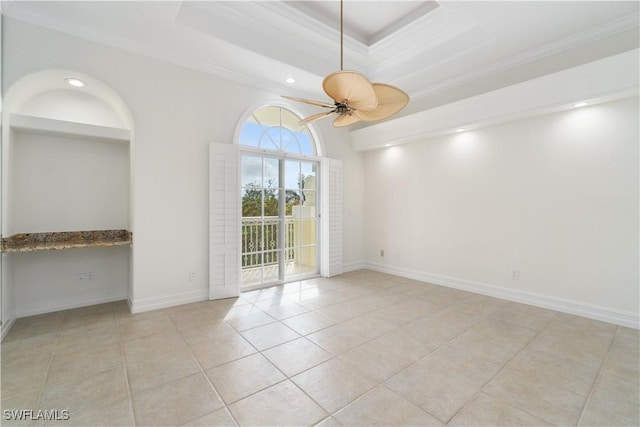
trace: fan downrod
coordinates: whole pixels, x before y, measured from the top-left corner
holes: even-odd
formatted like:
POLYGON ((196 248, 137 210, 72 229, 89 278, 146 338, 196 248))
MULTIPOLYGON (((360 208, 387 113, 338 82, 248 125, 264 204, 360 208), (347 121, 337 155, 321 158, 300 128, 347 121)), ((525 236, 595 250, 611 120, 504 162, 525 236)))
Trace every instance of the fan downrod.
POLYGON ((372 83, 363 75, 355 71, 345 71, 343 67, 344 63, 344 11, 343 6, 344 0, 340 0, 340 71, 333 73, 324 78, 322 86, 325 92, 333 101, 333 105, 328 102, 316 101, 286 96, 285 98, 312 105, 331 109, 331 111, 310 116, 300 121, 299 125, 305 125, 326 118, 333 114, 338 116, 333 123, 333 127, 341 127, 350 125, 359 121, 372 122, 385 119, 392 116, 405 107, 409 100, 409 96, 401 90, 393 86, 382 83, 372 83))

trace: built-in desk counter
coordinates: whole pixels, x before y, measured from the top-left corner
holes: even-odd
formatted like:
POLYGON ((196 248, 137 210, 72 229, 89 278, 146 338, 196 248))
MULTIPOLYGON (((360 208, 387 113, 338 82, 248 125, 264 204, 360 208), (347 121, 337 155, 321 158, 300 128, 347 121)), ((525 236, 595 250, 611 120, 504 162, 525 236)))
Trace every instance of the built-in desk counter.
POLYGON ((26 252, 48 250, 56 250, 77 248, 123 246, 132 244, 132 233, 126 230, 96 230, 93 231, 53 232, 31 233, 21 233, 2 239, 2 252, 7 253, 26 252))

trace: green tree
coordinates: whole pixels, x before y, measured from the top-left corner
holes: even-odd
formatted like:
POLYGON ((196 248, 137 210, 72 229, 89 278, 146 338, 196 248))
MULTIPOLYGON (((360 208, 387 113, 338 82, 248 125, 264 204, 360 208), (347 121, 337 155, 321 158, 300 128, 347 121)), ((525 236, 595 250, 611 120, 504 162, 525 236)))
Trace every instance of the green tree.
MULTIPOLYGON (((245 187, 242 199, 242 217, 255 217, 262 216, 262 212, 263 194, 264 196, 264 216, 279 216, 279 203, 277 189, 273 188, 272 181, 267 181, 267 187, 263 189, 255 182, 249 184, 245 187)), ((304 202, 304 196, 302 190, 285 190, 285 215, 288 216, 292 215, 292 207, 299 205, 304 202)), ((304 175, 301 175, 299 183, 301 189, 304 187, 304 175)))
MULTIPOLYGON (((277 191, 276 189, 268 187, 268 188, 261 189, 257 183, 250 183, 245 188, 242 200, 242 217, 253 217, 262 216, 262 211, 263 195, 264 193, 264 216, 278 216, 279 214, 277 191)), ((272 182, 268 182, 269 187, 272 182)))

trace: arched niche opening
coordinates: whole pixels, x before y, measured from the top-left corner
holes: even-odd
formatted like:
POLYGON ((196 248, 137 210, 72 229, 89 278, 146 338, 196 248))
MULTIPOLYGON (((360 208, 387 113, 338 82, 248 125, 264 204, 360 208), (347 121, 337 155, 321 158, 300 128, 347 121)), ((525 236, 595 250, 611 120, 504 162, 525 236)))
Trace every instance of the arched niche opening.
POLYGON ((55 69, 37 72, 23 77, 11 86, 4 99, 2 117, 2 331, 4 336, 14 318, 119 300, 126 300, 131 294, 131 251, 132 237, 131 168, 134 122, 127 104, 113 89, 93 77, 70 70, 55 69))

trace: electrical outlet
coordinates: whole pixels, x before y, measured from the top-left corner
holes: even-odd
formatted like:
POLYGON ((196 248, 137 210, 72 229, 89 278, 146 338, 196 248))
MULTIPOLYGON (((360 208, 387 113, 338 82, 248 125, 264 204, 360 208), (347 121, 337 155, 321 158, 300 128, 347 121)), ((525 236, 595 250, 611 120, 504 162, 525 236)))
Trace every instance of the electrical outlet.
POLYGON ((384 250, 382 250, 384 249, 380 250, 380 256, 383 257, 384 257, 384 250))
POLYGON ((195 271, 190 271, 189 274, 189 280, 191 281, 195 281, 197 279, 197 275, 195 271))
POLYGON ((76 273, 76 283, 80 285, 84 285, 95 284, 96 282, 96 277, 95 272, 84 272, 82 273, 76 273))
POLYGON ((520 271, 518 269, 514 269, 513 271, 512 269, 512 280, 519 280, 520 271))

